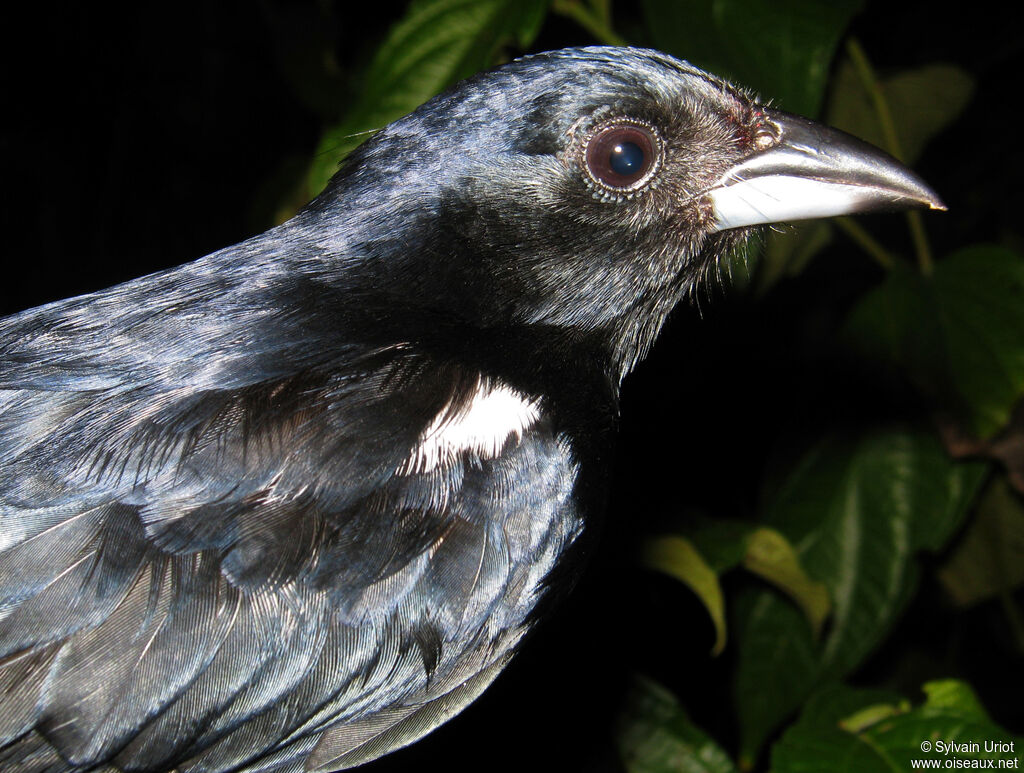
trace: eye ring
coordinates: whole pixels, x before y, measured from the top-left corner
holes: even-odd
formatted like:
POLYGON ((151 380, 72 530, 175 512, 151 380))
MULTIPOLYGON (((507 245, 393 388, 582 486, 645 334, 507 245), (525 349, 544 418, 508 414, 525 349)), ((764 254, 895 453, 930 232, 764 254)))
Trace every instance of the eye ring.
POLYGON ((631 193, 643 188, 655 175, 661 164, 661 139, 654 127, 642 122, 630 119, 620 119, 604 123, 589 135, 583 149, 582 164, 592 182, 604 190, 616 193, 631 193))

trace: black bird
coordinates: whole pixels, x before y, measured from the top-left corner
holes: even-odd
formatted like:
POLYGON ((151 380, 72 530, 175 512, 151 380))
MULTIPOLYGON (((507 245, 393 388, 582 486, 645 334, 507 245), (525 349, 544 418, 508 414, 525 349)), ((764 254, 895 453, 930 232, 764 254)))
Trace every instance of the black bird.
POLYGON ((469 79, 376 134, 353 153, 323 193, 291 221, 185 266, 17 314, 0 322, 0 765, 3 771, 332 771, 373 759, 419 738, 466 706, 497 676, 546 604, 572 582, 586 522, 599 511, 621 380, 650 347, 666 317, 758 224, 879 208, 943 207, 927 186, 891 158, 841 133, 762 106, 739 88, 655 51, 590 47, 535 55, 469 79))

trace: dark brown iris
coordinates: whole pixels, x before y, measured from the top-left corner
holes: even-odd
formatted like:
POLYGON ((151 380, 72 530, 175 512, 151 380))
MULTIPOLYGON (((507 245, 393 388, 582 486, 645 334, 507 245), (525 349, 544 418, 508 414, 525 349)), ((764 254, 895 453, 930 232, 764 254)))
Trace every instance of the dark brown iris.
POLYGON ((652 133, 643 126, 628 125, 611 125, 599 131, 590 139, 586 151, 586 162, 590 175, 597 181, 610 188, 624 191, 635 189, 647 178, 655 164, 657 153, 656 141, 652 133))

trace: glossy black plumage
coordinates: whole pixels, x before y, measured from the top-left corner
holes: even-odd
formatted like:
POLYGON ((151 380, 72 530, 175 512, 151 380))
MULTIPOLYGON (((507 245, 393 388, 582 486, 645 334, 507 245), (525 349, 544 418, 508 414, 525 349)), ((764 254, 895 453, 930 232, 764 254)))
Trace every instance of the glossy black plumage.
MULTIPOLYGON (((538 604, 569 584, 586 517, 598 509, 620 382, 654 339, 667 314, 749 230, 724 229, 707 195, 743 160, 765 149, 766 110, 726 83, 654 52, 596 48, 537 55, 472 79, 381 131, 354 153, 324 193, 293 221, 177 269, 14 315, 0 324, 0 770, 331 770, 365 761, 411 741, 457 712, 495 677, 533 622, 538 604), (611 191, 585 172, 586 142, 597 129, 621 118, 649 127, 660 143, 658 173, 637 190, 611 191)), ((913 200, 887 189, 890 205, 913 200)))

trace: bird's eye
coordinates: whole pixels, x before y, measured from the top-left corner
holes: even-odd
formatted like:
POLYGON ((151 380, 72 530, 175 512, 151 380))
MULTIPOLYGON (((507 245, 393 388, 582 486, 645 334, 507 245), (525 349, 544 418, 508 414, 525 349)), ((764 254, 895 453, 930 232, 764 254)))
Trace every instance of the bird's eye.
POLYGON ((615 124, 601 129, 590 138, 585 151, 586 169, 591 178, 601 186, 617 191, 630 191, 638 189, 650 178, 658 163, 658 148, 655 133, 644 126, 628 124, 615 124))

